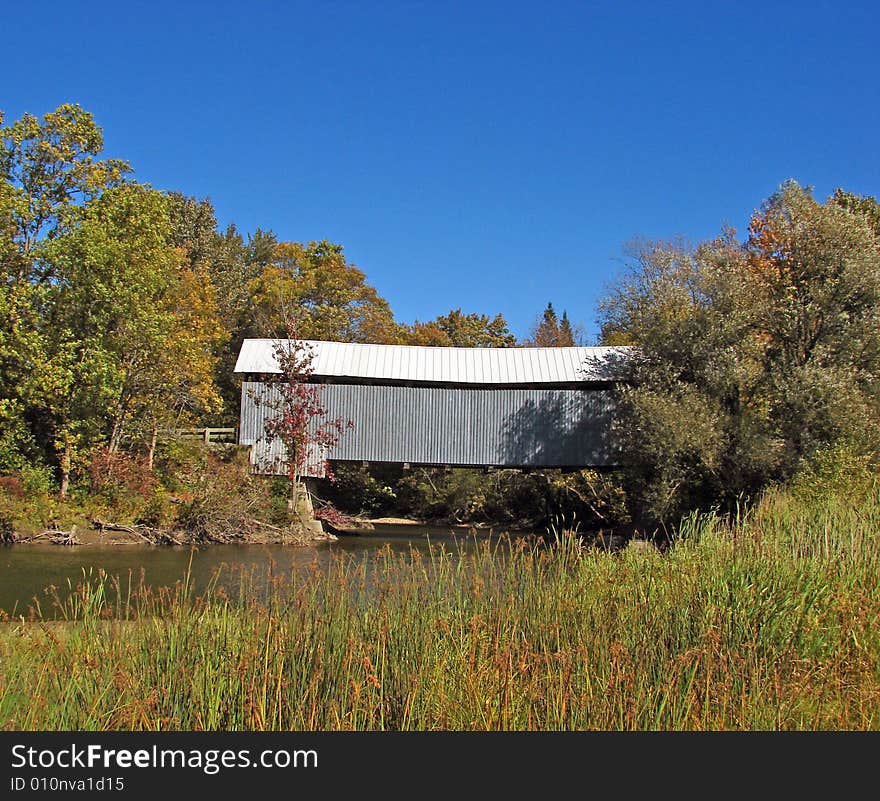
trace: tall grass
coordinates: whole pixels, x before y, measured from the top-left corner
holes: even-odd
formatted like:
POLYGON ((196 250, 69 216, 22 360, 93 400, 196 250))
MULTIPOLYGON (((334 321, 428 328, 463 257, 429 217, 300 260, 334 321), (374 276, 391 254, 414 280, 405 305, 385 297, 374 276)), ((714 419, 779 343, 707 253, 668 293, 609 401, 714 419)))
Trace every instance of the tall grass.
POLYGON ((328 569, 276 579, 272 592, 256 591, 257 576, 243 574, 234 600, 214 586, 197 598, 186 582, 159 594, 117 585, 108 576, 89 576, 61 607, 69 622, 9 623, 0 639, 0 720, 9 729, 431 730, 698 729, 876 729, 880 726, 880 509, 875 498, 802 504, 779 492, 732 524, 710 514, 687 520, 666 553, 626 550, 616 554, 582 547, 567 535, 550 548, 510 541, 485 542, 466 554, 433 549, 427 555, 381 552, 365 561, 338 559, 328 569))

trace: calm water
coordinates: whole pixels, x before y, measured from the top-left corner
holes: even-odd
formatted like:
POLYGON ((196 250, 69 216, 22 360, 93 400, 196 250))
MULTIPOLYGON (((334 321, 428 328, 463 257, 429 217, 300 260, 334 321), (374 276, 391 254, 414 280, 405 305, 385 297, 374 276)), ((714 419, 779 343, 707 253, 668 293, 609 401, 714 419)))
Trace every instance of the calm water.
POLYGON ((190 580, 197 592, 204 588, 219 569, 219 583, 233 594, 238 583, 238 570, 250 571, 254 576, 287 575, 298 570, 326 569, 334 555, 349 555, 362 560, 386 546, 395 551, 407 553, 412 549, 427 550, 430 544, 441 544, 452 552, 476 547, 477 537, 483 538, 490 535, 469 533, 466 529, 399 527, 389 526, 364 535, 340 536, 339 541, 307 547, 276 545, 212 545, 197 549, 132 545, 66 547, 50 545, 0 546, 0 609, 11 615, 26 615, 36 598, 45 614, 50 610, 52 601, 47 589, 51 585, 59 589, 59 595, 65 595, 69 585, 74 587, 83 580, 84 571, 103 569, 109 575, 118 577, 124 587, 131 576, 133 584, 138 582, 143 570, 144 582, 154 588, 173 585, 183 578, 191 562, 190 580))

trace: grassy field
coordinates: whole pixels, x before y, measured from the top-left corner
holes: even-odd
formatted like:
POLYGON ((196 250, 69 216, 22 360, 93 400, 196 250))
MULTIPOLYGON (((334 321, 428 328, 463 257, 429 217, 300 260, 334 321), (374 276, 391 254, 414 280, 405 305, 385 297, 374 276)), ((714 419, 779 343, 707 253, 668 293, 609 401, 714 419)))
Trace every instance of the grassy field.
POLYGON ((805 504, 779 491, 733 524, 708 514, 686 521, 673 547, 663 553, 629 548, 616 554, 582 547, 566 535, 552 548, 501 541, 462 557, 437 549, 428 558, 381 553, 368 562, 338 561, 328 572, 280 580, 270 601, 258 600, 242 575, 240 600, 232 600, 215 591, 196 599, 183 582, 173 593, 116 595, 108 576, 85 582, 63 608, 70 622, 5 623, 0 634, 0 721, 8 729, 453 730, 530 729, 667 730, 880 729, 880 509, 875 495, 855 500, 839 497, 805 504))

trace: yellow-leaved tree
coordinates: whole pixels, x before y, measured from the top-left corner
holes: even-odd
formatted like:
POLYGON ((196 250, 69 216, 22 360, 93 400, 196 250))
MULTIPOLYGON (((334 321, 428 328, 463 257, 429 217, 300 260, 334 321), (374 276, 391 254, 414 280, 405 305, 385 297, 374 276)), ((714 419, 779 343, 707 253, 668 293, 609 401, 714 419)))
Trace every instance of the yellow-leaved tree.
POLYGON ((389 305, 366 280, 364 273, 346 260, 342 246, 322 241, 306 244, 283 242, 275 246, 272 263, 266 266, 252 287, 255 316, 262 333, 274 336, 284 336, 289 313, 295 309, 299 324, 300 336, 304 339, 383 343, 398 342, 402 335, 400 327, 395 323, 389 305))

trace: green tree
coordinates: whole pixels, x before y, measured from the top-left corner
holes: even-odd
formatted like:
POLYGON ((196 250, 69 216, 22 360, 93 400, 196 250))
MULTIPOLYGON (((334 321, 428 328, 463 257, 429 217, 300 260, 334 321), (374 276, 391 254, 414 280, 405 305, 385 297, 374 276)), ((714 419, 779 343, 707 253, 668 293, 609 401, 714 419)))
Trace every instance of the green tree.
POLYGON ((15 224, 12 214, 13 188, 8 182, 0 182, 0 322, 0 439, 0 474, 22 469, 27 463, 39 461, 37 444, 25 420, 27 388, 30 378, 29 359, 42 350, 42 342, 36 331, 36 319, 39 306, 38 297, 45 292, 36 288, 27 281, 18 279, 22 255, 15 241, 15 224))
POLYGON ((877 431, 880 366, 880 246, 867 216, 832 200, 820 204, 804 189, 789 181, 753 216, 747 241, 738 243, 732 230, 693 249, 681 243, 636 243, 630 250, 630 266, 602 305, 604 341, 633 343, 638 348, 627 364, 631 386, 620 393, 619 428, 630 495, 644 513, 670 520, 689 509, 715 503, 732 506, 742 495, 754 495, 770 482, 789 478, 816 454, 844 440, 873 449, 877 431))
POLYGON ((169 211, 171 227, 170 240, 172 245, 183 250, 189 267, 193 269, 206 268, 212 261, 217 238, 217 222, 213 206, 210 200, 206 198, 201 200, 173 191, 168 193, 169 201, 169 211))
POLYGON ((53 435, 61 476, 61 495, 65 494, 78 455, 97 443, 106 442, 111 452, 119 450, 127 432, 150 431, 154 447, 157 424, 192 407, 210 407, 218 401, 213 386, 212 348, 221 333, 208 277, 187 267, 183 250, 172 247, 168 196, 144 186, 132 183, 108 190, 85 207, 80 225, 52 243, 51 254, 56 275, 50 316, 48 357, 39 369, 40 383, 47 389, 41 402, 53 423, 53 435))
POLYGON ((249 235, 246 250, 246 261, 258 274, 275 261, 276 249, 279 243, 276 235, 270 230, 264 230, 258 227, 253 233, 249 235))
POLYGON ((25 461, 38 461, 52 426, 45 414, 49 394, 57 390, 55 378, 64 383, 61 376, 47 377, 43 368, 51 359, 49 341, 52 331, 49 321, 56 289, 55 263, 47 252, 51 244, 77 225, 85 204, 121 181, 130 168, 124 161, 98 158, 103 148, 103 137, 91 114, 73 104, 65 104, 40 119, 28 114, 0 130, 0 319, 0 469, 11 469, 25 461))
POLYGON ((40 257, 39 248, 45 239, 53 239, 75 223, 83 204, 97 196, 107 187, 117 184, 131 169, 126 162, 115 159, 96 159, 103 149, 103 136, 92 115, 75 104, 63 104, 39 120, 31 114, 24 114, 21 119, 0 130, 0 175, 12 189, 12 206, 13 238, 21 254, 31 254, 19 262, 23 269, 29 269, 32 280, 44 280, 51 277, 51 269, 40 257))
POLYGON ((865 217, 868 223, 876 235, 880 236, 880 205, 873 196, 862 196, 847 192, 839 187, 833 194, 832 199, 834 203, 853 213, 859 214, 865 217))
POLYGON ((757 332, 762 345, 762 365, 772 399, 771 418, 784 443, 784 472, 789 475, 808 456, 842 438, 853 438, 868 448, 875 440, 877 421, 877 391, 880 387, 880 240, 877 235, 876 205, 872 216, 870 205, 841 203, 841 192, 822 205, 796 183, 788 182, 753 217, 746 249, 757 332))

